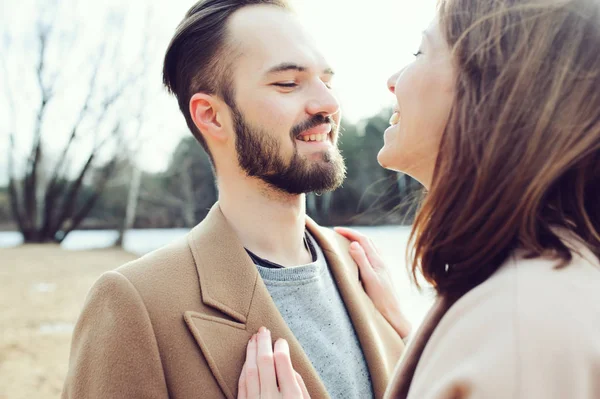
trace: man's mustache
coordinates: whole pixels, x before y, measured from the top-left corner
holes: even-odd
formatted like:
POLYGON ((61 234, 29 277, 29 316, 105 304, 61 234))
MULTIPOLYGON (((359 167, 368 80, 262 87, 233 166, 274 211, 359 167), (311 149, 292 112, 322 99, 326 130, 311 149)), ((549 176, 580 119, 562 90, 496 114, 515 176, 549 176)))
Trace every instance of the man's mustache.
POLYGON ((302 133, 312 128, 325 124, 330 124, 332 127, 332 132, 336 132, 338 127, 337 125, 331 116, 325 116, 318 114, 303 122, 295 126, 291 130, 291 138, 295 139, 302 133))

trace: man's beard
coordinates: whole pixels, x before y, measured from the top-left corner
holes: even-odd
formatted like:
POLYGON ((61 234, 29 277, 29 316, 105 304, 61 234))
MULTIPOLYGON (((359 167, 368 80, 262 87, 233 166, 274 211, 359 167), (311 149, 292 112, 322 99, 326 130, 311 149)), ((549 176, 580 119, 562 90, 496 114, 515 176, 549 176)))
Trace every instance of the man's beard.
POLYGON ((291 129, 290 137, 295 150, 290 161, 286 163, 281 153, 281 143, 274 137, 262 129, 250 126, 235 104, 231 106, 236 132, 236 148, 238 161, 242 169, 251 177, 257 177, 275 189, 291 194, 299 194, 313 192, 320 193, 333 190, 339 187, 345 178, 346 170, 343 158, 337 147, 322 153, 322 160, 309 160, 300 155, 297 150, 296 137, 305 130, 327 123, 332 125, 332 135, 334 134, 336 127, 332 119, 321 115, 316 115, 309 120, 291 129))

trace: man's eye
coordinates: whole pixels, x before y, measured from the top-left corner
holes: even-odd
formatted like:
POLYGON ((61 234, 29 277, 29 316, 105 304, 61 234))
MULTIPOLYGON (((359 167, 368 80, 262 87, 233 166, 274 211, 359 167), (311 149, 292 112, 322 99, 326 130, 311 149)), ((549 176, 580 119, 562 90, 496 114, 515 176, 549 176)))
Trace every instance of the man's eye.
POLYGON ((293 82, 287 82, 283 83, 274 83, 275 86, 287 88, 293 88, 297 87, 297 84, 293 82))

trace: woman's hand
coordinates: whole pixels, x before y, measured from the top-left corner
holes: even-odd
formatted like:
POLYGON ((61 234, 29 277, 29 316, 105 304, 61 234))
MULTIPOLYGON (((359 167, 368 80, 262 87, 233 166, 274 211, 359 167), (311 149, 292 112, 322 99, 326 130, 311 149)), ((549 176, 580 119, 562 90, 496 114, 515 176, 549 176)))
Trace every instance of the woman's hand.
POLYGON ((351 255, 358 266, 364 288, 367 294, 371 299, 377 309, 387 320, 401 337, 403 339, 409 335, 411 328, 410 324, 401 311, 400 304, 393 285, 391 274, 388 269, 378 251, 370 239, 364 235, 354 230, 346 228, 336 227, 334 230, 351 241, 350 250, 351 255))
POLYGON ((247 348, 246 361, 243 367, 238 386, 238 399, 270 399, 274 398, 293 399, 309 399, 310 397, 301 376, 293 368, 291 361, 288 343, 283 339, 277 340, 273 349, 270 331, 262 326, 258 334, 254 335, 249 342, 247 348))

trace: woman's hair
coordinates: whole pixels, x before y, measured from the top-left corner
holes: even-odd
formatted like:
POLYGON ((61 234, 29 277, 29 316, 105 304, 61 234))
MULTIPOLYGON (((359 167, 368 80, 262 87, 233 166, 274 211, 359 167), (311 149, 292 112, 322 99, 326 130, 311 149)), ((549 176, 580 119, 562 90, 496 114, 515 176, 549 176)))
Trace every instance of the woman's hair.
POLYGON ((581 238, 596 256, 600 256, 600 0, 440 0, 438 13, 441 29, 451 49, 457 73, 455 98, 450 117, 442 138, 431 187, 416 220, 411 237, 414 278, 419 270, 441 295, 460 295, 485 280, 518 248, 524 249, 529 257, 552 256, 567 264, 571 259, 570 249, 555 235, 556 227, 568 230, 581 238))

